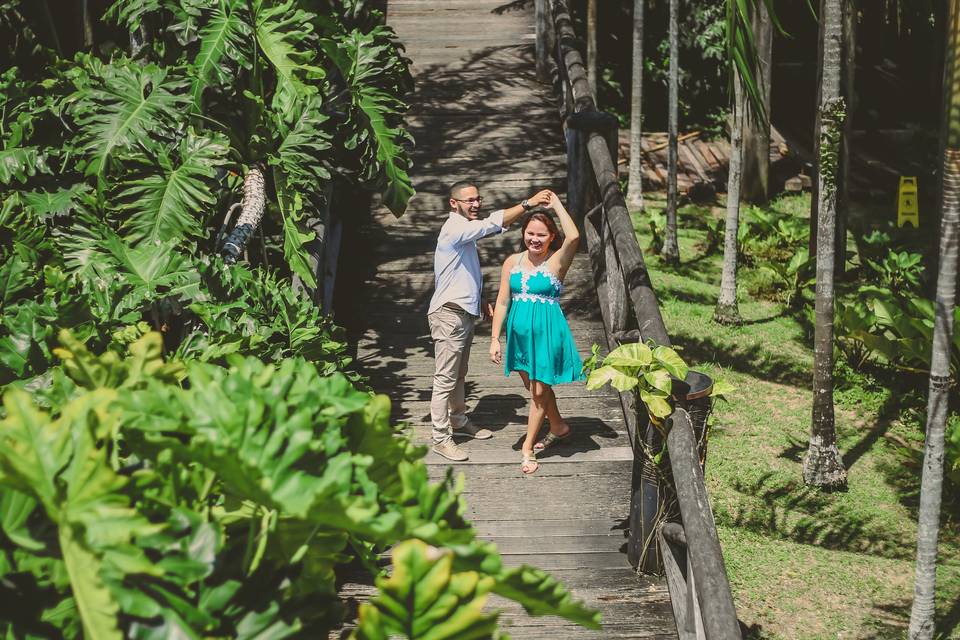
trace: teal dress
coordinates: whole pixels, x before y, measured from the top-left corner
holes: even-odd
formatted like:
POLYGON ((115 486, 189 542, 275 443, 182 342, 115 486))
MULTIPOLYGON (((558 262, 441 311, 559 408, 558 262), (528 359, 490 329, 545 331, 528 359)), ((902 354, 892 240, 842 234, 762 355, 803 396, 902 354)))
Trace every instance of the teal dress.
POLYGON ((559 304, 563 284, 545 263, 531 268, 523 255, 510 273, 511 302, 506 323, 506 343, 505 376, 514 370, 527 372, 531 380, 538 380, 550 386, 582 380, 582 364, 570 329, 559 304))

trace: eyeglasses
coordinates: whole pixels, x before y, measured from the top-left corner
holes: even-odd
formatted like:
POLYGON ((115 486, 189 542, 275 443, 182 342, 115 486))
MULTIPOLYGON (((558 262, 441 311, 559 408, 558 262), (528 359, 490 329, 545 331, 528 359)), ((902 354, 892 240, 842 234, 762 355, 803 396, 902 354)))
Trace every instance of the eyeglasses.
POLYGON ((482 197, 474 197, 476 198, 463 199, 451 198, 458 202, 466 203, 471 204, 478 204, 478 205, 482 203, 483 199, 482 197))

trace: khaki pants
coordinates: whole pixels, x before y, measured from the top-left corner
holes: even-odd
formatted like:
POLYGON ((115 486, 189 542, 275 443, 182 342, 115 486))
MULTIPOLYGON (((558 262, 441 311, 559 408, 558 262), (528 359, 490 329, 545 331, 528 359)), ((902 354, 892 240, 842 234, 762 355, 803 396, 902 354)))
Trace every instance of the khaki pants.
POLYGON ((465 378, 467 373, 470 350, 474 332, 476 317, 464 312, 458 312, 442 307, 427 316, 435 349, 435 370, 431 402, 432 438, 435 443, 441 443, 452 437, 452 428, 463 428, 468 422, 465 412, 465 378))

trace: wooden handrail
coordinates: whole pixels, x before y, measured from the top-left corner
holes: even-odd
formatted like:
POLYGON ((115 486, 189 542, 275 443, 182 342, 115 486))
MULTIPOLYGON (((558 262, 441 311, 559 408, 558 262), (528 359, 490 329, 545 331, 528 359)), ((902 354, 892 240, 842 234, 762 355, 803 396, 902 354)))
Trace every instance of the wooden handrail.
MULTIPOLYGON (((553 42, 568 154, 568 207, 583 227, 610 350, 630 333, 628 323, 634 322, 636 339, 671 345, 618 179, 615 121, 596 110, 566 0, 552 0, 552 20, 538 20, 538 42, 553 42), (541 27, 554 30, 549 34, 539 34, 541 27)), ((656 549, 662 554, 680 638, 723 640, 741 637, 719 542, 703 479, 700 451, 689 413, 681 405, 668 419, 666 441, 681 523, 668 523, 658 529, 660 497, 659 471, 646 453, 662 451, 661 430, 652 425, 633 391, 620 394, 635 460, 630 512, 630 536, 627 547, 631 563, 647 571, 657 568, 656 549), (681 570, 674 551, 682 552, 686 571, 681 570)), ((538 58, 538 69, 548 63, 538 58)))
POLYGON ((686 579, 694 581, 705 633, 710 640, 740 638, 741 636, 712 511, 703 478, 697 443, 689 414, 683 409, 676 409, 668 420, 667 444, 681 516, 689 569, 686 579))

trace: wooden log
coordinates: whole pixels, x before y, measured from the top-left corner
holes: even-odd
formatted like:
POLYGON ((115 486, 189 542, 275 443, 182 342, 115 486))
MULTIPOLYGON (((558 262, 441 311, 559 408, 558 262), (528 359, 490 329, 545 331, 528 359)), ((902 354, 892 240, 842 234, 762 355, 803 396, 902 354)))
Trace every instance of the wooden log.
POLYGON ((685 410, 678 409, 670 417, 670 428, 666 439, 674 477, 678 502, 686 538, 690 570, 689 574, 696 581, 702 617, 707 637, 718 640, 741 639, 739 627, 713 516, 704 482, 697 449, 697 443, 689 416, 685 410))
POLYGON ((638 327, 644 340, 652 339, 658 344, 669 345, 670 341, 665 328, 657 300, 630 218, 623 195, 619 188, 618 177, 605 140, 600 134, 591 133, 587 144, 588 152, 600 190, 600 194, 615 243, 625 282, 632 304, 638 327))

